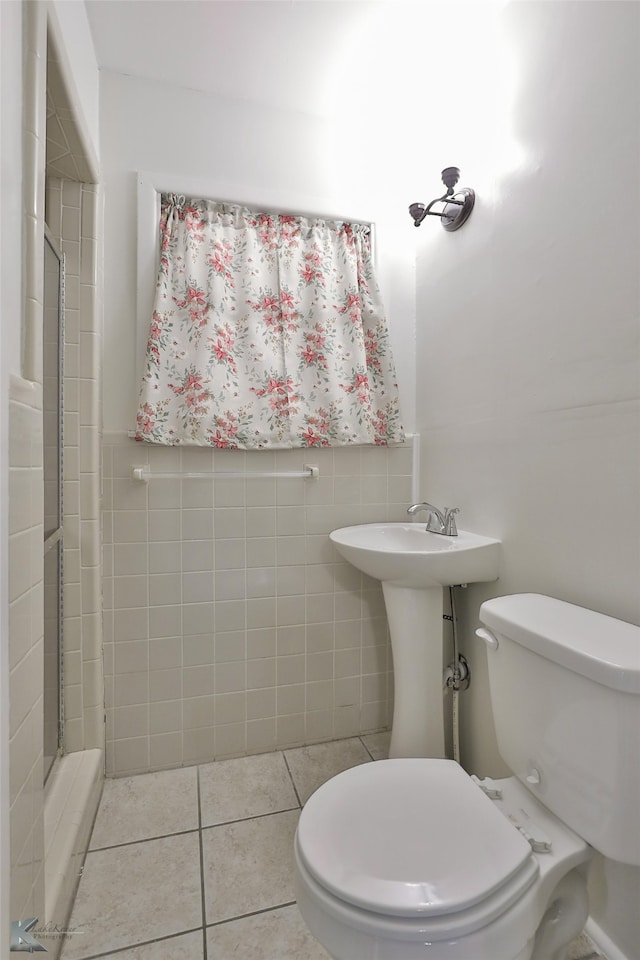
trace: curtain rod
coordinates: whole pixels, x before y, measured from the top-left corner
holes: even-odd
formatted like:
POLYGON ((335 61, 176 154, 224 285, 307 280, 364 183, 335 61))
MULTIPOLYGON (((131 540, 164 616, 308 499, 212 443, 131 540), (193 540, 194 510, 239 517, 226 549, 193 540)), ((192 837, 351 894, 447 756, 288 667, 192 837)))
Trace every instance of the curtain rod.
POLYGON ((315 464, 304 464, 302 471, 242 472, 223 471, 205 472, 182 472, 158 473, 150 471, 144 466, 133 466, 131 470, 131 479, 135 481, 146 482, 153 479, 206 479, 210 480, 223 479, 244 479, 269 478, 273 479, 286 478, 294 478, 315 479, 319 478, 319 466, 315 464))
POLYGON ((373 226, 373 221, 367 219, 350 217, 326 213, 321 213, 290 208, 286 209, 276 206, 233 200, 179 193, 175 191, 159 191, 159 197, 171 197, 177 206, 184 204, 188 205, 190 201, 196 203, 214 204, 227 207, 236 207, 247 210, 250 214, 258 216, 266 214, 274 217, 283 216, 311 220, 320 220, 348 224, 355 226, 367 227, 371 230, 373 226))

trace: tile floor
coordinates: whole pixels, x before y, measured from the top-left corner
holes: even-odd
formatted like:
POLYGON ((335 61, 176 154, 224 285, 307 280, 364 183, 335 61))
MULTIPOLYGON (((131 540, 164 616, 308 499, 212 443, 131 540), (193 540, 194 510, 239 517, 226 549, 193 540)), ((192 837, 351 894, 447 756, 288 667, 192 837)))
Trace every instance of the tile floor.
MULTIPOLYGON (((328 960, 328 955, 307 931, 295 905, 292 882, 293 837, 301 806, 320 784, 343 769, 386 756, 388 734, 377 734, 325 744, 106 781, 69 927, 72 931, 63 946, 62 960, 229 960, 328 960)), ((599 956, 585 936, 574 942, 570 960, 585 960, 599 956)))

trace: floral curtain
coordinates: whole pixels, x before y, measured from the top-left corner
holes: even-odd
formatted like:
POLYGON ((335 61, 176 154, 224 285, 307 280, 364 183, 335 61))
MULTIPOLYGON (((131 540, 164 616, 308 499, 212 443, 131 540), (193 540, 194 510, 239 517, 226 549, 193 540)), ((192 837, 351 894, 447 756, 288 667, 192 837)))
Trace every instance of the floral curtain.
POLYGON ((383 444, 404 439, 389 336, 378 287, 373 274, 369 226, 343 222, 258 213, 239 206, 163 194, 161 204, 161 259, 137 418, 137 439, 163 444, 187 444, 240 449, 264 449, 362 444, 383 444))

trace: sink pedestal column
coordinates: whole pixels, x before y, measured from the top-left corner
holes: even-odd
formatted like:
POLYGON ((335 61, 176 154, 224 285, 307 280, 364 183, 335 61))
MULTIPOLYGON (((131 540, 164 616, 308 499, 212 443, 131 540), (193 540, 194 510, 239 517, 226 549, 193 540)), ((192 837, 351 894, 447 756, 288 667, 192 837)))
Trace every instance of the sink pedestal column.
POLYGON ((424 757, 444 758, 443 679, 443 592, 441 587, 414 589, 383 582, 383 591, 391 639, 394 669, 394 710, 389 758, 424 757))

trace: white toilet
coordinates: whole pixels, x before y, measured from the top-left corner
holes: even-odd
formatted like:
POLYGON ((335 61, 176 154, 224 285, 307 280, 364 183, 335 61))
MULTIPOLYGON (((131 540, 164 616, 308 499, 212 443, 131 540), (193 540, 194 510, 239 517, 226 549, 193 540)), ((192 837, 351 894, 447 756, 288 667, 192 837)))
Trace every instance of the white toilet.
POLYGON ((317 789, 302 810, 295 842, 297 904, 310 930, 336 960, 565 960, 568 944, 582 930, 588 914, 586 874, 593 849, 615 860, 640 866, 640 763, 638 745, 640 726, 640 628, 543 595, 523 594, 489 600, 481 606, 479 635, 487 642, 491 697, 500 753, 515 775, 509 779, 477 781, 452 761, 437 759, 395 759, 362 765, 340 774, 317 789))

